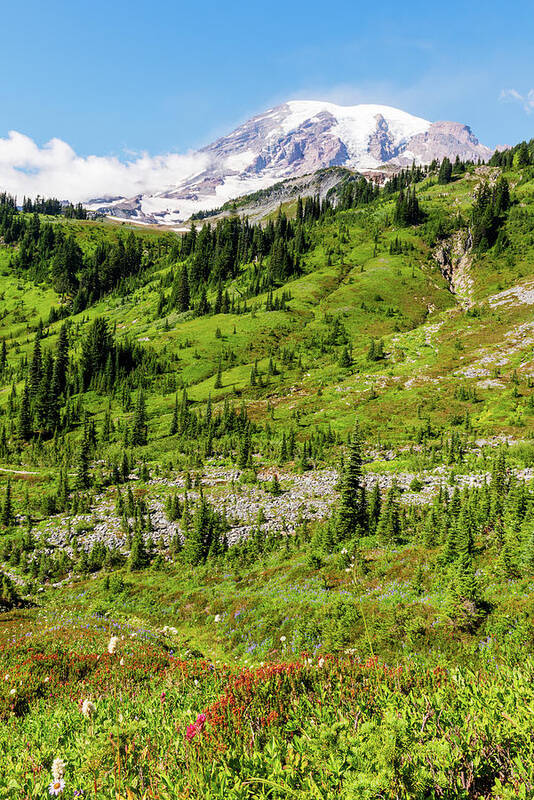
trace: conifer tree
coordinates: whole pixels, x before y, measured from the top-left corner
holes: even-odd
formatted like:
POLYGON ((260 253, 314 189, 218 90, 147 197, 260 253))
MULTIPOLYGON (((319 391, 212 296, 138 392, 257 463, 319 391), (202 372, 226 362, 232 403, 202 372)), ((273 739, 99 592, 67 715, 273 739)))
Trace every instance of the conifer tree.
POLYGON ((252 453, 252 444, 251 439, 250 428, 248 425, 240 440, 239 445, 237 462, 239 469, 245 469, 250 466, 252 453))
POLYGON ((468 602, 475 602, 478 595, 478 590, 473 563, 472 557, 465 548, 461 552, 454 566, 454 586, 453 590, 456 598, 457 603, 468 602))
POLYGON ((518 167, 528 166, 530 163, 530 156, 527 143, 524 141, 520 143, 514 160, 518 167))
POLYGON ((143 393, 140 389, 138 396, 133 422, 131 436, 131 442, 133 446, 143 446, 147 444, 147 432, 148 428, 147 423, 145 398, 143 393))
POLYGON ((29 378, 29 383, 30 393, 32 397, 36 395, 42 378, 42 365, 41 342, 41 329, 39 328, 36 334, 34 346, 30 365, 29 378))
POLYGON ((222 388, 222 364, 220 359, 219 359, 216 376, 214 386, 215 389, 219 389, 222 388))
POLYGON ((210 425, 207 436, 205 445, 204 454, 206 458, 210 458, 213 454, 213 429, 211 425, 210 425))
POLYGON ((210 526, 209 521, 209 511, 208 506, 204 498, 201 498, 196 509, 184 544, 183 553, 184 560, 189 564, 193 566, 200 564, 204 561, 210 544, 209 539, 210 526))
POLYGON ((282 490, 279 482, 278 475, 275 473, 273 476, 270 486, 270 493, 276 497, 282 495, 282 490))
POLYGON ((26 381, 20 403, 18 422, 18 436, 24 441, 28 441, 32 435, 32 418, 30 402, 30 393, 28 384, 26 381))
MULTIPOLYGON (((191 521, 187 491, 186 491, 184 496, 184 500, 182 510, 180 528, 184 538, 186 540, 190 529, 191 521)), ((188 488, 186 485, 186 489, 188 488)))
POLYGON ((121 463, 120 474, 123 482, 127 482, 130 472, 130 463, 127 452, 123 451, 121 463))
POLYGON ((496 567, 497 572, 500 577, 505 580, 513 576, 514 572, 511 549, 507 540, 505 539, 502 546, 497 560, 496 567))
POLYGON ((210 310, 210 305, 207 299, 207 294, 205 286, 202 286, 200 293, 200 297, 196 309, 196 313, 201 316, 208 314, 210 310))
POLYGON ((491 480, 490 488, 493 495, 501 499, 503 498, 507 491, 507 471, 506 456, 504 448, 501 448, 498 453, 494 461, 491 480))
POLYGON ((172 418, 169 433, 172 436, 177 434, 178 430, 178 397, 176 393, 175 397, 175 401, 172 418))
POLYGON ((111 400, 109 400, 108 405, 104 417, 102 428, 101 437, 103 442, 109 443, 111 434, 112 427, 111 412, 111 400))
POLYGON ((56 363, 54 363, 50 384, 49 395, 47 406, 47 410, 46 427, 49 433, 53 433, 59 429, 61 420, 60 414, 61 402, 61 390, 59 373, 56 368, 56 363))
POLYGON ((68 360, 68 332, 67 325, 63 324, 59 331, 56 353, 56 357, 54 363, 54 381, 57 386, 57 389, 60 395, 65 393, 67 380, 68 360))
POLYGON ((351 440, 348 460, 342 480, 340 503, 336 524, 336 531, 338 540, 362 535, 366 526, 366 506, 365 491, 362 479, 362 447, 360 430, 358 424, 356 424, 351 440))
POLYGON ((88 573, 88 561, 87 552, 83 548, 79 557, 77 567, 78 571, 82 574, 88 573))
POLYGON ((80 489, 87 489, 90 485, 90 473, 89 469, 90 465, 90 453, 91 449, 90 440, 88 432, 87 422, 84 426, 84 430, 78 455, 78 461, 76 477, 76 486, 80 489))
POLYGON ((52 358, 50 352, 46 352, 42 365, 41 379, 34 398, 34 404, 35 422, 38 430, 45 435, 49 431, 48 422, 51 417, 51 387, 53 364, 52 358))
POLYGON ((451 182, 452 176, 452 165, 448 157, 445 156, 442 161, 440 167, 438 175, 438 184, 447 184, 451 182))
POLYGON ((11 481, 8 477, 1 513, 1 524, 5 527, 9 527, 13 522, 13 511, 11 493, 11 481))
POLYGON ((350 368, 352 362, 348 347, 345 346, 342 350, 339 361, 339 366, 342 368, 350 368))
POLYGON ((281 442, 279 462, 282 465, 286 463, 288 459, 287 444, 285 430, 282 434, 282 438, 281 442))
POLYGON ((380 487, 378 481, 376 481, 370 496, 369 503, 369 511, 368 513, 370 530, 375 531, 380 517, 382 504, 381 500, 380 487))
POLYGON ((0 571, 0 608, 9 610, 14 607, 19 602, 19 598, 15 586, 10 578, 4 573, 0 571))
POLYGON ((143 535, 139 528, 133 535, 130 553, 128 560, 128 569, 131 571, 139 570, 146 566, 148 562, 148 555, 145 546, 143 535))
POLYGON ((388 491, 384 505, 381 512, 377 527, 377 535, 381 541, 387 544, 395 544, 399 542, 401 534, 401 524, 398 506, 396 500, 396 489, 393 485, 388 491))
POLYGON ((0 374, 4 373, 7 367, 7 348, 5 339, 3 339, 1 348, 0 353, 0 374))
POLYGON ((178 280, 177 299, 177 307, 180 312, 186 312, 190 307, 190 292, 187 268, 185 265, 181 268, 178 280))

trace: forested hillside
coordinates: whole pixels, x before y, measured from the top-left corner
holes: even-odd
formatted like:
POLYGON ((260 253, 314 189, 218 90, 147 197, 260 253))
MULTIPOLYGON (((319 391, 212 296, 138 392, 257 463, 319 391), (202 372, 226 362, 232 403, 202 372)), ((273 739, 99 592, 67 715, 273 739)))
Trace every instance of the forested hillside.
POLYGON ((445 160, 400 171, 382 186, 350 172, 322 198, 293 198, 254 224, 236 213, 196 219, 185 233, 87 218, 83 208, 0 195, 0 606, 2 747, 11 766, 0 778, 1 795, 10 798, 44 797, 48 784, 67 796, 135 798, 418 797, 534 797, 530 709, 534 605, 534 140, 494 155, 487 165, 445 160), (62 753, 67 766, 51 764, 62 753))

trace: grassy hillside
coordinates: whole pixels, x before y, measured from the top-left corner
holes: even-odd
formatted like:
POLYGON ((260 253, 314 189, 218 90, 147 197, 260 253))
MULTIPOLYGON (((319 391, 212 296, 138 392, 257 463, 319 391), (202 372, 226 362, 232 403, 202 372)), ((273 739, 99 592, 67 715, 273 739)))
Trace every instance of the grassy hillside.
POLYGON ((532 798, 530 713, 532 676, 534 541, 534 322, 534 173, 517 151, 488 165, 456 165, 446 182, 438 182, 438 170, 406 173, 381 192, 350 179, 331 192, 331 204, 289 202, 256 229, 228 218, 209 231, 177 234, 108 223, 1 211, 0 286, 3 343, 0 358, 0 634, 3 795, 7 798, 45 797, 48 787, 67 797, 121 798, 390 797, 532 798), (95 712, 81 713, 84 699, 96 704, 95 712), (120 637, 112 654, 106 648, 112 635, 120 637))
MULTIPOLYGON (((197 317, 170 309, 164 316, 158 315, 158 299, 172 265, 165 256, 133 287, 108 296, 72 318, 79 338, 90 319, 103 314, 120 336, 135 340, 167 357, 169 372, 179 387, 186 386, 193 401, 204 403, 210 393, 215 404, 225 397, 244 397, 251 405, 251 413, 263 415, 266 399, 272 398, 279 423, 289 425, 292 410, 299 409, 301 427, 335 421, 340 430, 351 428, 356 405, 372 436, 385 429, 395 440, 406 439, 405 421, 422 414, 438 424, 449 424, 459 411, 470 411, 473 426, 482 434, 504 431, 516 434, 529 421, 525 407, 529 392, 526 384, 518 399, 508 397, 482 378, 493 378, 505 387, 515 369, 521 383, 527 384, 531 372, 530 335, 532 241, 526 224, 533 199, 531 181, 522 182, 519 173, 504 173, 514 188, 514 202, 504 227, 512 244, 497 255, 493 250, 481 255, 466 253, 463 284, 454 296, 433 254, 443 241, 431 238, 436 219, 451 225, 459 212, 467 221, 474 191, 480 182, 498 170, 482 167, 444 187, 428 179, 417 188, 428 221, 423 225, 399 229, 392 225, 394 198, 365 208, 340 212, 312 227, 310 248, 302 260, 302 275, 287 281, 272 294, 290 293, 287 311, 265 311, 267 292, 248 300, 249 312, 197 317), (250 387, 250 371, 256 359, 261 373, 272 355, 281 374, 265 376, 264 388, 250 387), (455 404, 453 391, 459 382, 477 389, 477 404, 455 404), (367 356, 371 339, 383 339, 385 358, 370 363, 367 356), (352 365, 340 369, 340 353, 345 342, 351 352, 352 365), (214 389, 217 365, 223 359, 223 387, 214 389), (399 240, 409 251, 390 255, 390 246, 399 240), (409 415, 394 413, 400 398, 409 415), (291 363, 279 364, 283 351, 292 355, 291 363), (438 409, 433 407, 438 381, 441 398, 438 409)), ((40 318, 46 324, 51 307, 60 308, 61 300, 44 284, 38 287, 13 274, 8 265, 9 249, 4 247, 2 284, 4 324, 9 363, 18 364, 21 355, 31 352, 32 334, 40 318)), ((72 221, 70 227, 83 249, 89 253, 100 239, 117 236, 116 226, 72 221)), ((171 414, 173 397, 147 397, 156 435, 164 433, 165 413, 171 414)), ((244 293, 250 270, 246 267, 225 287, 232 296, 244 293)), ((53 347, 60 321, 45 327, 46 345, 53 347)), ((152 229, 135 235, 154 240, 159 235, 152 229)), ((159 234, 168 245, 171 234, 159 234)), ((208 300, 214 301, 214 291, 208 289, 208 300)))

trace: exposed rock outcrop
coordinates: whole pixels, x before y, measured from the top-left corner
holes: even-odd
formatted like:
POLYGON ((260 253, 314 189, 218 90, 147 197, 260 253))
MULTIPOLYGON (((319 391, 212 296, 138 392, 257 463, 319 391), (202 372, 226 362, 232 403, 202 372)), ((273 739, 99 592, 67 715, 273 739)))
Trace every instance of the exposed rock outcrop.
POLYGON ((456 295, 463 305, 468 306, 472 303, 473 280, 471 274, 472 259, 471 255, 472 247, 472 238, 469 230, 459 230, 437 248, 434 252, 434 256, 440 266, 441 271, 448 282, 451 292, 456 295))
POLYGON ((396 159, 401 163, 410 164, 413 158, 420 163, 429 163, 435 159, 440 161, 445 157, 454 158, 458 155, 461 160, 480 160, 484 161, 490 158, 492 153, 491 149, 481 144, 473 134, 469 126, 454 122, 439 121, 432 124, 426 132, 418 134, 411 138, 407 144, 405 152, 396 159))

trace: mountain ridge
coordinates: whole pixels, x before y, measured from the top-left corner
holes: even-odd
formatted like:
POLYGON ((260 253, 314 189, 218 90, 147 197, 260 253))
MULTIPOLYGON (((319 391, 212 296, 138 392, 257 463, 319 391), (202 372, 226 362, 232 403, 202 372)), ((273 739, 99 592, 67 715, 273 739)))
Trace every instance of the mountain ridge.
POLYGON ((413 163, 424 164, 436 159, 459 157, 463 160, 487 160, 493 151, 479 142, 467 124, 445 121, 431 122, 390 106, 371 104, 342 106, 327 102, 298 100, 285 103, 253 117, 228 134, 197 151, 203 167, 196 174, 174 187, 167 187, 156 193, 143 193, 131 198, 122 198, 108 203, 94 202, 86 204, 89 209, 117 218, 154 224, 176 225, 196 213, 216 208, 230 200, 268 187, 282 180, 309 174, 326 167, 341 166, 358 171, 371 171, 387 165, 399 168, 413 163))

